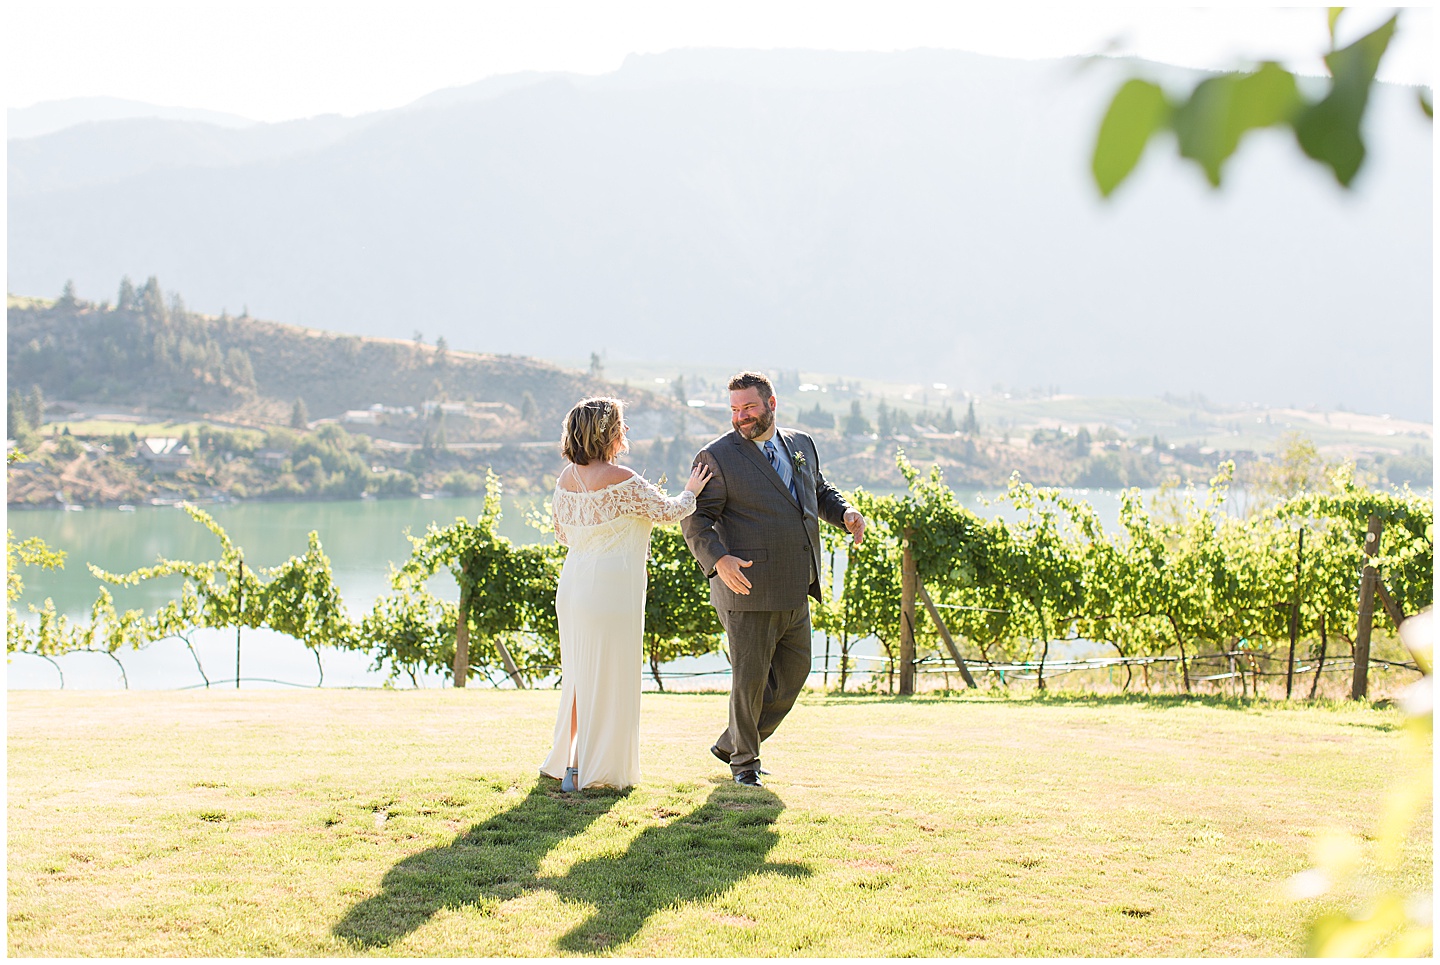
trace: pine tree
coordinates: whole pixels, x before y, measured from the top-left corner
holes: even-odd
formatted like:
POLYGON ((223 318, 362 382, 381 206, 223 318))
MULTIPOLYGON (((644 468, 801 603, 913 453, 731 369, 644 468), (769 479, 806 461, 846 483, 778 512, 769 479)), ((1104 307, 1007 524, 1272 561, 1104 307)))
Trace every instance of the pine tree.
POLYGON ((294 401, 290 421, 290 426, 295 429, 304 430, 308 428, 308 411, 305 403, 302 398, 297 397, 294 401))
POLYGON ((137 308, 137 294, 133 283, 127 275, 122 277, 119 287, 116 305, 117 311, 128 311, 137 308))
POLYGON ((862 410, 860 400, 852 400, 851 411, 844 424, 844 430, 847 435, 869 435, 871 431, 870 423, 865 417, 862 410))
POLYGON ((57 303, 57 307, 61 307, 67 309, 72 309, 76 307, 78 303, 73 280, 67 280, 64 285, 61 296, 57 303))
POLYGON ((590 355, 589 373, 590 377, 597 379, 604 379, 604 368, 599 354, 592 351, 590 355))
POLYGON ((683 374, 676 376, 673 385, 673 392, 676 399, 680 404, 685 405, 688 401, 688 397, 684 383, 683 374))
POLYGON ((534 419, 537 413, 537 405, 532 393, 526 389, 522 396, 520 412, 521 419, 528 422, 534 419))
POLYGON ((876 434, 882 439, 888 439, 894 436, 894 427, 891 410, 883 398, 877 407, 876 434))
POLYGON ((254 388, 255 382, 252 363, 247 352, 241 349, 233 347, 226 352, 225 367, 227 375, 232 385, 241 388, 254 388))
POLYGON ((167 318, 163 295, 158 280, 155 276, 150 276, 147 281, 139 296, 139 306, 142 312, 152 321, 162 321, 167 318))
POLYGON ((7 438, 19 440, 31 428, 26 415, 26 402, 18 389, 11 388, 8 398, 7 411, 7 438))
POLYGON ((953 407, 947 406, 944 414, 939 423, 938 428, 941 433, 952 434, 957 431, 955 420, 953 414, 953 407))
POLYGON ((975 410, 975 404, 972 399, 968 404, 967 412, 962 423, 962 431, 969 435, 976 435, 979 431, 979 425, 975 410))
POLYGON ((44 416, 46 406, 41 388, 37 385, 33 385, 25 404, 25 416, 28 424, 33 430, 38 430, 43 426, 44 416))

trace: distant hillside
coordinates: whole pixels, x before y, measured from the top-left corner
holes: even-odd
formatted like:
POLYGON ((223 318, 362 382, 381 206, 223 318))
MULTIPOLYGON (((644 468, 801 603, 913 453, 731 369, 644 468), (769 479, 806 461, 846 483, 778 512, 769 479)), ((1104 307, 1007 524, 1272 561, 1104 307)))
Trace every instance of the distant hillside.
POLYGON ((115 306, 65 300, 11 299, 7 311, 8 385, 24 391, 37 384, 47 399, 106 403, 253 425, 288 425, 296 399, 301 401, 310 420, 342 419, 348 411, 380 406, 397 411, 357 425, 360 432, 408 441, 423 434, 425 402, 472 403, 447 421, 449 441, 555 438, 564 413, 579 399, 592 394, 618 394, 632 403, 630 421, 638 439, 672 431, 683 411, 692 428, 721 430, 725 419, 684 410, 677 401, 528 358, 443 350, 433 344, 335 334, 246 317, 213 316, 190 312, 174 295, 166 299, 153 277, 145 287, 122 289, 115 306))
POLYGON ((8 142, 7 184, 10 198, 112 183, 154 171, 215 168, 270 162, 319 150, 367 126, 375 117, 351 118, 329 115, 292 122, 239 128, 176 118, 132 118, 86 123, 43 135, 8 142))
POLYGON ((208 125, 230 128, 240 128, 255 125, 255 121, 236 115, 200 109, 170 107, 114 97, 82 97, 41 102, 27 108, 7 108, 7 139, 12 140, 37 137, 80 124, 139 118, 154 118, 204 123, 208 125))
MULTIPOLYGON (((152 279, 138 289, 122 283, 115 304, 9 297, 7 434, 28 457, 7 474, 10 506, 98 505, 204 499, 325 499, 393 497, 483 491, 487 469, 500 473, 509 493, 545 493, 564 464, 555 442, 563 413, 582 396, 605 393, 629 399, 633 446, 625 462, 655 480, 682 481, 699 446, 728 427, 724 371, 706 359, 706 371, 657 378, 655 366, 629 367, 621 384, 533 359, 452 351, 438 344, 337 334, 259 320, 193 313, 152 279), (663 396, 634 387, 665 383, 663 396)), ((1299 457, 1317 480, 1322 463, 1355 462, 1360 477, 1375 485, 1432 485, 1431 427, 1386 416, 1215 408, 1200 399, 1011 399, 1007 393, 966 402, 938 386, 890 385, 781 370, 774 372, 786 424, 802 426, 817 437, 827 477, 842 487, 900 488, 894 453, 902 447, 917 465, 939 465, 958 489, 1003 487, 1013 472, 1039 484, 1108 488, 1157 485, 1166 480, 1204 482, 1225 459, 1238 463, 1242 486, 1266 485, 1278 452, 1287 469, 1299 457)))
POLYGON ((705 358, 726 366, 797 367, 982 390, 999 383, 1094 396, 1201 392, 1220 402, 1351 409, 1427 419, 1431 406, 1432 133, 1411 89, 1379 84, 1367 119, 1369 151, 1354 194, 1341 192, 1278 131, 1255 134, 1227 166, 1224 192, 1209 192, 1199 171, 1161 144, 1110 205, 1100 203, 1086 169, 1102 107, 1131 71, 1186 89, 1203 73, 1125 61, 1019 61, 937 50, 879 53, 689 50, 634 57, 607 76, 525 75, 446 90, 403 109, 370 115, 341 137, 334 118, 225 131, 138 121, 110 121, 10 145, 9 284, 14 291, 55 293, 72 276, 84 298, 108 297, 118 276, 157 273, 211 315, 247 304, 254 314, 380 337, 444 336, 453 347, 545 357, 705 358))

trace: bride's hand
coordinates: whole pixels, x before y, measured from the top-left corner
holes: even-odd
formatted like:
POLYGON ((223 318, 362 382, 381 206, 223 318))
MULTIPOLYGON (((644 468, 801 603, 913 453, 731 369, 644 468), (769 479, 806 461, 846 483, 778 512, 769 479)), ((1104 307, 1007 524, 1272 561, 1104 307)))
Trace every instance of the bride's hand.
POLYGON ((684 488, 688 491, 698 495, 711 478, 713 478, 713 473, 702 463, 697 463, 692 468, 691 474, 684 488))

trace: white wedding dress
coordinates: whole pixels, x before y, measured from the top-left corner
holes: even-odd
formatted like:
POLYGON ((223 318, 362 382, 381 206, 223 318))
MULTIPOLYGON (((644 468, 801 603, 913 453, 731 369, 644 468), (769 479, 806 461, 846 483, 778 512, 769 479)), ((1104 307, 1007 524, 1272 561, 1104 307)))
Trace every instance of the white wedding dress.
POLYGON ((629 787, 639 782, 639 726, 647 556, 651 529, 655 522, 674 522, 693 513, 696 499, 689 490, 671 498, 637 475, 599 490, 572 492, 557 485, 552 504, 552 519, 557 540, 569 547, 555 595, 562 664, 561 696, 552 749, 540 772, 561 780, 570 761, 572 707, 576 724, 577 787, 629 787))

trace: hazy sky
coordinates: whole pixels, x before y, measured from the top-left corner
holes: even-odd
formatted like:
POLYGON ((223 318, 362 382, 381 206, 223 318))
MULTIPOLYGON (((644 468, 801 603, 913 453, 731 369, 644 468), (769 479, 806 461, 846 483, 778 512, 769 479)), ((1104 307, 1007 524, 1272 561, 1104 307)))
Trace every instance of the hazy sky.
MULTIPOLYGON (((40 101, 100 95, 228 112, 267 122, 334 112, 349 115, 399 106, 431 91, 521 70, 560 70, 594 74, 616 70, 628 53, 651 53, 682 47, 799 48, 883 51, 935 46, 1026 59, 1110 51, 1194 67, 1235 68, 1261 56, 1278 57, 1292 69, 1321 74, 1320 55, 1328 45, 1324 8, 1009 5, 909 0, 728 0, 703 3, 678 0, 592 0, 588 2, 443 0, 11 0, 5 10, 7 107, 25 107, 40 101)), ((1382 68, 1381 78, 1412 84, 1432 84, 1433 14, 1427 7, 1402 12, 1401 30, 1382 68)), ((1341 44, 1383 21, 1389 8, 1349 10, 1341 21, 1341 44)))

